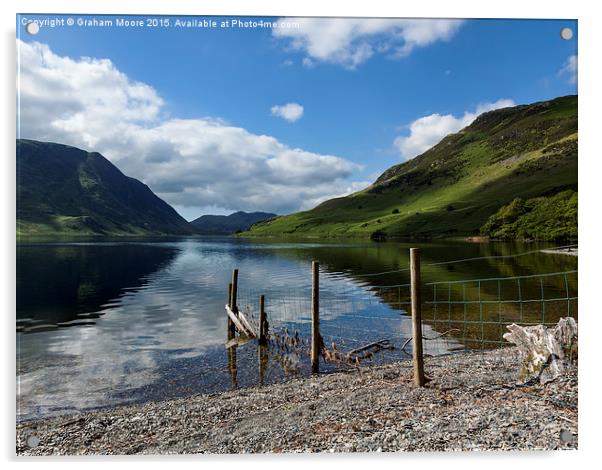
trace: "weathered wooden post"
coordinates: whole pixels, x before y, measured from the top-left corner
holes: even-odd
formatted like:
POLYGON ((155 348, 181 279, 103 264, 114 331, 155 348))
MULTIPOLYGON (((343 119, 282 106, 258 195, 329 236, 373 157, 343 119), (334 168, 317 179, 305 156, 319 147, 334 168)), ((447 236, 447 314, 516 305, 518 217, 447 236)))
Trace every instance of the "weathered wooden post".
POLYGON ((319 263, 313 260, 312 265, 312 340, 311 359, 312 373, 319 373, 320 338, 319 325, 319 263))
POLYGON ((230 307, 233 313, 237 314, 238 310, 237 303, 237 298, 238 276, 238 269, 234 269, 233 271, 232 278, 232 287, 230 303, 230 307))
MULTIPOLYGON (((227 323, 228 341, 229 341, 235 337, 235 334, 236 328, 232 320, 231 320, 228 315, 227 319, 227 323)), ((228 288, 228 305, 231 309, 232 307, 232 283, 229 283, 228 288)))
POLYGON ((423 359, 422 336, 421 305, 421 287, 420 264, 420 248, 410 248, 410 255, 411 289, 411 307, 412 315, 413 347, 414 383, 418 386, 422 387, 425 383, 423 359))
POLYGON ((267 344, 267 322, 265 308, 265 296, 261 294, 260 298, 259 327, 259 337, 258 341, 261 346, 267 344))
MULTIPOLYGON (((232 385, 233 389, 237 388, 236 346, 232 345, 227 348, 228 362, 228 367, 230 372, 232 385)), ((236 327, 233 321, 232 321, 228 315, 228 323, 227 330, 228 342, 235 338, 236 334, 236 327)), ((233 284, 229 282, 228 289, 228 307, 232 308, 232 302, 233 284)))

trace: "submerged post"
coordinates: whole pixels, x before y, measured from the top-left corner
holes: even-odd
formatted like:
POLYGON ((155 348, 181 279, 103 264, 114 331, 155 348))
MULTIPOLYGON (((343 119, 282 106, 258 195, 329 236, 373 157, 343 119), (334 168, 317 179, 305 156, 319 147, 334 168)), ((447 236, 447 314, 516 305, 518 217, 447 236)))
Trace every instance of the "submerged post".
POLYGON ((421 287, 420 264, 420 252, 419 248, 410 248, 410 255, 411 289, 411 299, 413 351, 414 379, 415 385, 422 387, 425 382, 423 360, 422 335, 421 308, 421 287))
POLYGON ((260 345, 265 345, 267 342, 267 322, 265 308, 265 296, 261 294, 260 298, 259 331, 259 341, 258 339, 260 345))
POLYGON ((311 359, 312 373, 319 373, 320 336, 319 329, 319 263, 313 260, 312 265, 312 338, 311 359))

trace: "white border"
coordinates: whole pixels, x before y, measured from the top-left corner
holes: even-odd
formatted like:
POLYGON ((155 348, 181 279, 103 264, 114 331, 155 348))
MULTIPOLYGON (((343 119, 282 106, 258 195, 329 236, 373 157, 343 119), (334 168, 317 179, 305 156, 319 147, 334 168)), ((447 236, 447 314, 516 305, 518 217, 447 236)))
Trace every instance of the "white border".
POLYGON ((15 459, 14 455, 15 313, 15 238, 14 233, 15 175, 14 152, 15 124, 15 16, 16 12, 75 13, 190 14, 321 16, 357 16, 495 18, 573 18, 579 19, 579 116, 580 254, 580 329, 581 333, 579 419, 579 451, 554 453, 420 454, 285 456, 258 456, 134 457, 146 467, 160 468, 169 460, 175 460, 177 465, 273 467, 300 468, 317 465, 362 468, 374 464, 381 466, 436 465, 446 469, 487 466, 492 468, 529 467, 563 468, 586 464, 600 446, 598 442, 600 419, 599 381, 595 376, 600 374, 599 330, 602 313, 594 301, 596 295, 594 282, 600 282, 600 257, 596 249, 602 199, 596 189, 600 184, 597 180, 600 174, 602 110, 600 95, 600 52, 602 24, 592 1, 543 1, 507 0, 495 2, 463 0, 445 1, 426 0, 414 1, 369 0, 362 2, 335 0, 252 0, 156 1, 96 0, 80 1, 4 0, 0 5, 0 20, 2 24, 2 92, 4 105, 0 117, 3 147, 1 176, 2 238, 0 257, 2 264, 1 292, 4 333, 2 370, 4 379, 1 436, 5 459, 12 465, 17 461, 26 467, 37 464, 52 467, 91 465, 98 468, 109 463, 113 466, 124 467, 133 460, 125 458, 65 459, 15 459))
POLYGON ((589 9, 580 3, 554 0, 542 1, 506 0, 495 6, 488 5, 489 2, 480 2, 467 0, 443 1, 424 0, 419 2, 412 1, 396 2, 381 0, 372 0, 365 2, 353 2, 337 0, 322 1, 310 0, 289 0, 285 2, 276 0, 208 0, 193 2, 185 0, 171 0, 167 3, 163 1, 151 0, 140 3, 135 1, 113 0, 79 2, 71 0, 55 0, 51 2, 39 0, 22 0, 16 3, 20 12, 59 13, 101 13, 192 14, 207 15, 211 14, 234 15, 343 16, 376 17, 380 16, 403 17, 490 18, 576 18, 589 9))

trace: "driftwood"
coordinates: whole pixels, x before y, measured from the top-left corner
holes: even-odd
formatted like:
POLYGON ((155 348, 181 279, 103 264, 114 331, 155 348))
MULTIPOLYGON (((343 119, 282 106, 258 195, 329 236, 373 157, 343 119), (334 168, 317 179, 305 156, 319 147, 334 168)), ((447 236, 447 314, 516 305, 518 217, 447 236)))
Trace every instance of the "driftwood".
POLYGON ((542 384, 552 381, 562 373, 576 359, 578 339, 577 323, 572 317, 561 318, 555 328, 548 328, 542 325, 523 327, 513 324, 507 326, 508 332, 503 335, 504 339, 512 343, 516 344, 523 358, 523 364, 520 374, 520 378, 526 381, 537 378, 542 384))
POLYGON ((384 349, 394 349, 394 347, 389 339, 384 339, 377 341, 373 342, 361 347, 352 350, 347 353, 347 357, 350 358, 360 357, 362 359, 368 357, 377 352, 384 349))
POLYGON ((244 324, 245 328, 252 338, 253 337, 257 337, 258 335, 253 326, 252 326, 250 321, 248 320, 243 312, 239 310, 237 313, 238 313, 238 317, 240 321, 244 324))
POLYGON ((338 350, 336 344, 332 342, 331 349, 327 349, 324 345, 322 340, 320 337, 322 344, 321 355, 327 362, 342 363, 350 365, 359 365, 363 359, 371 359, 374 354, 382 350, 390 350, 395 349, 390 340, 386 339, 376 341, 350 351, 346 353, 338 350))
POLYGON ((248 336, 253 337, 254 337, 253 331, 252 330, 248 330, 246 326, 242 323, 238 315, 235 314, 232 310, 229 305, 226 305, 225 307, 227 315, 232 321, 240 332, 248 336))

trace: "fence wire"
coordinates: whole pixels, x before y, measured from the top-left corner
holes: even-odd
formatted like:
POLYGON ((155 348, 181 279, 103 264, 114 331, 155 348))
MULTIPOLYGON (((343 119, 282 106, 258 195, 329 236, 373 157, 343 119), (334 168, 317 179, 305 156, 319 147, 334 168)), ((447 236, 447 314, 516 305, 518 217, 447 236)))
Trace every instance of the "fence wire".
POLYGON ((454 336, 465 349, 488 349, 509 344, 502 338, 508 324, 514 323, 524 326, 540 324, 551 326, 556 324, 561 317, 577 317, 577 270, 570 271, 531 275, 451 281, 442 281, 426 283, 423 288, 423 298, 427 299, 423 304, 423 321, 438 331, 445 330, 454 330, 454 336))
MULTIPOLYGON (((514 323, 525 326, 538 324, 553 325, 563 316, 578 317, 577 270, 571 271, 519 276, 427 282, 422 284, 422 311, 423 349, 426 355, 439 355, 464 350, 485 350, 509 345, 503 338, 507 325, 514 323)), ((326 350, 347 353, 370 343, 384 341, 387 346, 368 358, 372 361, 384 362, 409 357, 411 353, 411 296, 409 283, 373 286, 346 280, 340 277, 332 278, 321 272, 319 297, 320 331, 326 350)), ((287 288, 246 289, 243 282, 238 292, 238 307, 258 325, 260 295, 264 295, 272 347, 287 350, 288 346, 304 350, 299 356, 305 360, 311 345, 312 293, 311 285, 287 288)))

